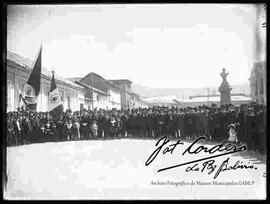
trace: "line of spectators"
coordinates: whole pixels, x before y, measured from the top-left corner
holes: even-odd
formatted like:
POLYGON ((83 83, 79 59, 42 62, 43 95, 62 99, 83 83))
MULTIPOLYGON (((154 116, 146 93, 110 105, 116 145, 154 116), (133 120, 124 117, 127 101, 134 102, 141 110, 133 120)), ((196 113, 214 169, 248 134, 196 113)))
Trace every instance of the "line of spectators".
POLYGON ((156 138, 166 134, 172 138, 178 138, 190 140, 200 136, 204 136, 209 140, 216 142, 224 140, 228 140, 230 127, 235 127, 237 134, 237 142, 246 144, 249 150, 265 151, 266 136, 266 107, 254 103, 239 106, 227 105, 220 107, 214 105, 210 106, 205 106, 181 108, 177 107, 163 107, 159 106, 148 108, 140 108, 124 110, 105 110, 101 109, 77 111, 66 110, 61 116, 60 120, 54 121, 48 112, 31 112, 20 109, 17 111, 7 113, 7 145, 18 145, 41 142, 52 141, 86 140, 97 139, 128 138, 156 138))

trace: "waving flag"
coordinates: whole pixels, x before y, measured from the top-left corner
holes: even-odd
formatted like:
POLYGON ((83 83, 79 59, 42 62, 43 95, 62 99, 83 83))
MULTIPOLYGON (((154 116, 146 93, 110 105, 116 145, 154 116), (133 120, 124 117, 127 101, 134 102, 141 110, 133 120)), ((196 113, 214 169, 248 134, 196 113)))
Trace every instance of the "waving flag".
POLYGON ((63 107, 60 94, 58 88, 57 89, 54 76, 54 72, 53 72, 51 85, 50 89, 49 98, 49 111, 51 115, 54 120, 59 120, 61 115, 63 111, 63 107))
POLYGON ((36 57, 32 71, 27 82, 24 86, 23 90, 23 94, 20 90, 19 92, 20 102, 21 100, 24 102, 26 110, 28 109, 29 110, 36 111, 37 103, 37 98, 39 94, 40 90, 41 74, 41 63, 42 47, 40 47, 37 57, 36 57))

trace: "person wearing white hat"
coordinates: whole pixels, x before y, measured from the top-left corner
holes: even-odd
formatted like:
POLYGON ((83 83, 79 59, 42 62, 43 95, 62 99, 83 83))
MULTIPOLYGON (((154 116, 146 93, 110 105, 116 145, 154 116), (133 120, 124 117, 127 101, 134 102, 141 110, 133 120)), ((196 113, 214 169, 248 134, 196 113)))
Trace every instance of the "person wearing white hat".
POLYGON ((237 134, 236 129, 236 128, 235 124, 230 124, 229 127, 230 128, 229 131, 229 136, 228 141, 231 142, 238 142, 237 134))

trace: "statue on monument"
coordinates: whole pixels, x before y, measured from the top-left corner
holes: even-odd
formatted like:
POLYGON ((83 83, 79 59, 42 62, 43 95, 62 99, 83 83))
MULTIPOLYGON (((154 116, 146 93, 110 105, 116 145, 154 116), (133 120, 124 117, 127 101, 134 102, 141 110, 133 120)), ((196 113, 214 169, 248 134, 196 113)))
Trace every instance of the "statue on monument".
POLYGON ((227 76, 230 74, 227 72, 226 72, 225 68, 223 68, 221 74, 220 72, 220 76, 221 76, 223 80, 219 88, 219 92, 221 93, 220 100, 220 105, 229 104, 231 104, 231 96, 230 92, 232 88, 230 86, 227 80, 227 76))
POLYGON ((226 79, 229 74, 229 73, 225 71, 225 68, 223 68, 222 71, 222 73, 220 73, 221 78, 222 76, 223 82, 228 80, 226 80, 226 79))

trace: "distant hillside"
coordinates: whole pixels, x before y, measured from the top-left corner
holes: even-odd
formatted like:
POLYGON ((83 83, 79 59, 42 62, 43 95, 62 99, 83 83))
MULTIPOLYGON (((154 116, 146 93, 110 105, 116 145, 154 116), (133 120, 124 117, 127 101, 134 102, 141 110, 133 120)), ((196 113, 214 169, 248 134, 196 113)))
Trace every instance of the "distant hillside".
MULTIPOLYGON (((218 89, 218 87, 209 87, 208 91, 207 90, 206 88, 150 88, 137 84, 133 84, 132 87, 134 91, 135 92, 142 96, 149 97, 151 97, 174 96, 180 99, 184 99, 194 95, 207 95, 208 92, 209 91, 209 94, 219 94, 218 89)), ((249 95, 250 93, 250 88, 249 84, 241 84, 239 85, 231 85, 232 87, 232 93, 243 93, 249 95)))

